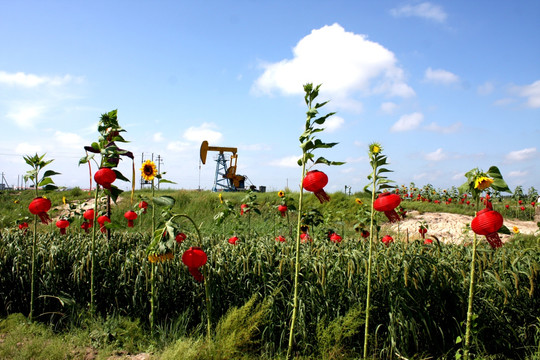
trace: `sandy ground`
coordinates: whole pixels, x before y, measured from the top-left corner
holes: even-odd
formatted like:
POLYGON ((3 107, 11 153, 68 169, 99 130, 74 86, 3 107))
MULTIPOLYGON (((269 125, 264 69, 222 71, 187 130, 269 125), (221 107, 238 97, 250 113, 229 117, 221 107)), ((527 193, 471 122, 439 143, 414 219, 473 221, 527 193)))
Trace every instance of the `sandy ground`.
MULTIPOLYGON (((473 217, 465 215, 446 213, 420 213, 416 211, 407 212, 406 218, 398 224, 392 224, 391 227, 393 231, 397 232, 399 227, 400 233, 409 233, 409 240, 419 239, 421 236, 418 231, 419 226, 422 221, 428 225, 428 231, 425 237, 436 236, 441 242, 450 243, 460 243, 470 241, 473 236, 473 231, 467 230, 466 225, 471 223, 473 217)), ((540 221, 537 214, 535 221, 504 220, 504 225, 512 231, 513 227, 517 226, 522 234, 540 234, 536 221, 540 221)), ((500 234, 501 240, 504 242, 509 240, 512 236, 500 234)))

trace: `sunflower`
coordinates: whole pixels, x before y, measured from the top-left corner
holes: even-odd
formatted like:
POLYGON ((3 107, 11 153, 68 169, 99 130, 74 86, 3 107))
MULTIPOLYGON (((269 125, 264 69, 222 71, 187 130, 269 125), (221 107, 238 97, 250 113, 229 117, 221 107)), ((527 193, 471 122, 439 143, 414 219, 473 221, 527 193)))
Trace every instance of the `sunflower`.
POLYGON ((278 193, 278 196, 281 198, 283 198, 285 195, 284 191, 282 190, 281 189, 278 193))
POLYGON ((515 234, 519 234, 520 231, 518 227, 517 226, 513 226, 513 233, 515 234))
POLYGON ((355 200, 357 204, 362 205, 363 205, 363 201, 359 198, 356 198, 355 200))
POLYGON ((481 177, 476 178, 474 182, 474 188, 479 190, 483 190, 490 187, 494 180, 488 177, 484 176, 479 176, 481 177))
POLYGON ((376 143, 373 143, 369 145, 369 152, 373 154, 377 154, 381 152, 382 150, 382 146, 380 144, 376 143))
POLYGON ((157 174, 157 170, 156 166, 154 162, 150 160, 146 160, 140 170, 141 170, 141 175, 145 181, 152 181, 157 174))
POLYGON ((220 203, 223 204, 223 196, 220 192, 218 196, 219 197, 220 203))

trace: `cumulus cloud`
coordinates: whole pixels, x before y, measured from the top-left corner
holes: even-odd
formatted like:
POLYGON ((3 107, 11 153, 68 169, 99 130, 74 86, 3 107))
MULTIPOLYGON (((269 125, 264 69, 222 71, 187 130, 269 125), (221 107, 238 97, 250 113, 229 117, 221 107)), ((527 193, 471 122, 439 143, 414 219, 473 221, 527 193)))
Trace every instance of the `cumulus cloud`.
POLYGON ((483 84, 478 86, 477 89, 478 94, 482 95, 486 95, 491 94, 494 90, 495 87, 493 83, 489 82, 487 82, 483 84))
POLYGON ((214 129, 218 126, 212 123, 203 123, 202 125, 189 127, 183 134, 184 139, 194 142, 201 142, 207 140, 210 146, 213 146, 213 144, 218 143, 222 138, 222 134, 214 129))
POLYGON ((334 115, 326 120, 323 126, 324 126, 325 130, 331 133, 331 132, 335 132, 337 130, 342 127, 345 122, 344 119, 338 116, 334 115))
POLYGON ((321 90, 333 97, 333 105, 346 106, 346 100, 355 103, 354 96, 359 93, 366 95, 377 93, 389 96, 409 97, 415 95, 413 89, 406 84, 403 70, 398 67, 396 58, 392 52, 375 42, 368 40, 366 36, 345 31, 343 27, 337 24, 316 29, 299 41, 293 50, 293 59, 285 59, 275 63, 263 64, 264 72, 256 81, 253 86, 252 91, 258 94, 271 94, 277 91, 285 95, 303 94, 303 84, 310 82, 317 84, 324 84, 321 90), (322 53, 319 49, 326 49, 322 53), (312 55, 317 52, 317 56, 312 55))
POLYGON ((436 161, 441 161, 447 158, 447 155, 444 153, 442 148, 439 148, 435 151, 430 153, 425 154, 424 158, 429 161, 433 161, 438 162, 436 161))
POLYGON ((530 148, 526 148, 521 150, 513 151, 506 155, 506 160, 511 161, 522 161, 527 160, 533 158, 537 156, 537 149, 534 147, 530 148))
POLYGON ((528 175, 528 172, 526 171, 510 171, 508 174, 509 177, 524 177, 528 175))
POLYGON ((42 105, 36 104, 14 104, 11 108, 6 115, 6 118, 13 120, 16 125, 21 128, 25 129, 33 127, 45 113, 48 107, 42 105))
POLYGON ((160 132, 158 132, 153 134, 153 141, 158 142, 162 142, 164 139, 163 134, 160 132))
POLYGON ((47 76, 41 76, 33 74, 27 74, 22 72, 12 73, 8 73, 0 70, 0 84, 3 84, 11 86, 19 86, 29 88, 36 87, 41 85, 45 85, 58 86, 66 84, 74 80, 81 80, 70 75, 68 75, 51 77, 47 76))
POLYGON ((439 125, 434 122, 431 123, 425 127, 426 130, 434 132, 446 134, 450 133, 454 133, 458 131, 462 128, 462 124, 461 122, 457 122, 448 126, 444 127, 439 125))
POLYGON ((298 167, 298 159, 300 159, 301 155, 294 155, 292 156, 284 157, 270 162, 270 165, 280 167, 290 167, 288 168, 298 167))
POLYGON ((405 5, 401 7, 392 9, 390 11, 391 14, 396 17, 419 17, 442 23, 446 21, 447 15, 441 6, 435 5, 428 2, 424 2, 416 5, 405 5))
POLYGON ((396 104, 392 102, 385 102, 381 104, 380 108, 382 112, 388 114, 392 114, 397 107, 397 104, 396 104))
POLYGON ((88 143, 81 136, 75 133, 70 133, 66 132, 56 131, 54 134, 55 145, 71 150, 75 150, 73 149, 79 150, 83 148, 88 143))
POLYGON ((15 148, 15 152, 22 155, 31 155, 35 154, 40 153, 43 151, 41 146, 36 144, 31 144, 24 142, 23 143, 19 143, 15 148))
POLYGON ((410 114, 401 116, 400 119, 389 129, 393 132, 399 132, 412 130, 418 127, 423 120, 424 114, 417 112, 410 114))
POLYGON ((531 84, 520 87, 517 88, 518 94, 523 97, 527 98, 527 106, 534 108, 540 108, 540 79, 531 84))
POLYGON ((442 84, 446 85, 458 82, 460 77, 448 71, 441 69, 432 69, 430 66, 425 72, 424 80, 428 82, 442 84))
POLYGON ((184 142, 178 141, 174 141, 167 144, 167 150, 169 150, 173 151, 177 153, 180 153, 192 148, 192 144, 184 142))

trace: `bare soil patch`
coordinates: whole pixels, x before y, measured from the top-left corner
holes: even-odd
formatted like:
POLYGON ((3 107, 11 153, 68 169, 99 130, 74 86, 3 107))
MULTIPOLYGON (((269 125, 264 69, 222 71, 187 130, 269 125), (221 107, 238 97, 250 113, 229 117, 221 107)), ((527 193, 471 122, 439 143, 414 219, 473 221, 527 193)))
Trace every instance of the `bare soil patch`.
MULTIPOLYGON (((420 222, 425 222, 428 226, 428 231, 425 237, 436 236, 441 242, 448 243, 454 243, 458 244, 469 241, 473 238, 473 232, 467 229, 467 225, 471 223, 473 217, 465 215, 449 213, 420 213, 416 211, 407 212, 406 218, 398 224, 393 224, 390 226, 393 231, 397 232, 399 227, 400 233, 408 233, 409 240, 420 239, 421 237, 418 231, 420 222)), ((533 234, 538 231, 538 227, 535 221, 530 221, 510 220, 504 219, 504 225, 512 231, 513 227, 516 225, 520 233, 527 234, 533 234)), ((499 234, 503 242, 510 240, 513 235, 509 235, 499 234)))

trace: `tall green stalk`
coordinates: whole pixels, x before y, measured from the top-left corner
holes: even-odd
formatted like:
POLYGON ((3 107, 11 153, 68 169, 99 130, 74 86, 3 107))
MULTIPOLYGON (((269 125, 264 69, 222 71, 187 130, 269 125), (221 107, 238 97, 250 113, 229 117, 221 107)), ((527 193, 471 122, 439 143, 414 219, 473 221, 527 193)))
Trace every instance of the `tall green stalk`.
POLYGON ((95 252, 97 224, 98 203, 99 191, 99 185, 96 184, 96 187, 94 201, 94 211, 92 231, 91 250, 91 263, 90 286, 90 312, 93 316, 95 313, 95 289, 94 285, 95 271, 95 252))
POLYGON ((475 272, 477 252, 477 237, 475 233, 472 248, 472 256, 470 268, 470 278, 469 291, 467 312, 466 325, 466 329, 464 345, 464 350, 463 354, 464 360, 468 360, 469 358, 471 330, 472 326, 473 310, 474 292, 475 286, 475 272))
POLYGON ((372 262, 373 242, 373 238, 374 230, 373 232, 374 222, 374 205, 376 189, 376 170, 374 167, 372 175, 372 192, 371 207, 370 230, 370 240, 368 254, 367 281, 366 307, 365 308, 365 332, 364 337, 363 358, 366 359, 368 350, 369 330, 369 324, 370 306, 372 270, 372 262))
MULTIPOLYGON (((151 291, 150 304, 151 308, 149 317, 151 333, 152 335, 154 334, 155 314, 156 291, 155 286, 155 276, 156 266, 155 262, 151 262, 151 278, 150 276, 151 291)), ((151 217, 152 215, 151 221, 152 219, 151 226, 151 236, 154 236, 155 230, 155 205, 154 201, 152 201, 152 210, 151 217)), ((154 183, 154 179, 152 179, 151 187, 152 189, 152 200, 154 199, 155 192, 154 183)))
MULTIPOLYGON (((301 216, 303 209, 303 188, 301 184, 300 191, 298 207, 298 216, 296 237, 295 252, 296 250, 295 259, 295 266, 294 285, 293 306, 293 310, 291 319, 291 323, 287 355, 287 359, 290 359, 292 355, 292 349, 294 337, 294 330, 296 321, 298 304, 298 282, 300 266, 300 244, 301 222, 301 216)), ((305 175, 305 162, 306 161, 302 161, 302 182, 305 175)), ((305 160, 305 155, 303 159, 305 160)))

